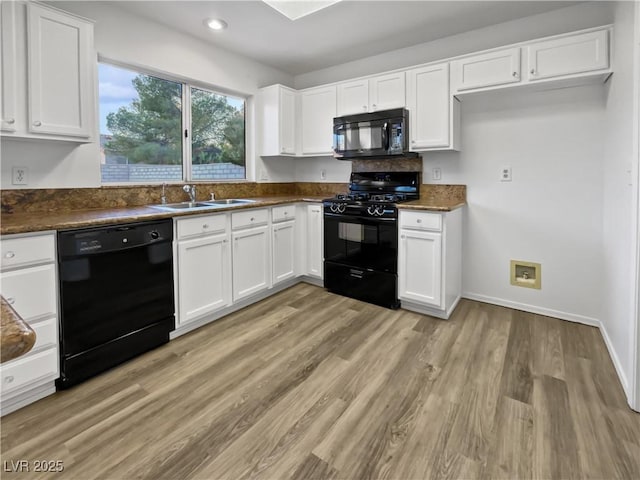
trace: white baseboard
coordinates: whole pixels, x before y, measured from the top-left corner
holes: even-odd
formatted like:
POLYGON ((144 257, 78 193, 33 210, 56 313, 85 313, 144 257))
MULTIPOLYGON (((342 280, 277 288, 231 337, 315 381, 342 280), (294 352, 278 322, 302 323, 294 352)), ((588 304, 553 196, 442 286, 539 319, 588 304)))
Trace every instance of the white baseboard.
POLYGON ((621 366, 621 363, 612 343, 605 327, 601 320, 586 316, 546 308, 507 300, 469 292, 463 292, 462 297, 468 299, 510 308, 569 321, 599 328, 609 354, 611 358, 624 391, 628 402, 630 402, 632 397, 628 380, 621 366))

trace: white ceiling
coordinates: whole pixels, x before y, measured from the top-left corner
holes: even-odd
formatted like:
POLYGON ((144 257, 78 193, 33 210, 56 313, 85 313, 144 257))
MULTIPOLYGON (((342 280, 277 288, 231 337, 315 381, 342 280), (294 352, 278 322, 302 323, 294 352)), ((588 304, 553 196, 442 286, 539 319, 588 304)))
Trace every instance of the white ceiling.
POLYGON ((296 75, 479 28, 580 3, 575 1, 454 1, 346 0, 295 21, 290 20, 261 1, 247 0, 205 1, 152 1, 114 2, 117 6, 127 11, 150 19, 228 50, 251 58, 291 74, 296 75), (230 27, 222 32, 212 32, 202 22, 211 17, 224 19, 230 27))

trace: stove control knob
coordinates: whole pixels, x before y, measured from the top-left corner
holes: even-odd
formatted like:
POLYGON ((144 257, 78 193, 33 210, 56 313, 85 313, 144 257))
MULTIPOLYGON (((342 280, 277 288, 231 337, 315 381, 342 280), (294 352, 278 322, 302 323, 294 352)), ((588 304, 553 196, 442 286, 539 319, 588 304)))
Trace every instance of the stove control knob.
POLYGON ((154 230, 155 231, 151 231, 150 234, 151 239, 156 240, 160 237, 160 236, 159 232, 154 230))
POLYGON ((375 210, 374 206, 369 206, 367 209, 367 213, 372 216, 375 215, 375 210))
POLYGON ((346 203, 344 203, 339 205, 338 206, 338 212, 340 213, 344 213, 346 209, 346 203))

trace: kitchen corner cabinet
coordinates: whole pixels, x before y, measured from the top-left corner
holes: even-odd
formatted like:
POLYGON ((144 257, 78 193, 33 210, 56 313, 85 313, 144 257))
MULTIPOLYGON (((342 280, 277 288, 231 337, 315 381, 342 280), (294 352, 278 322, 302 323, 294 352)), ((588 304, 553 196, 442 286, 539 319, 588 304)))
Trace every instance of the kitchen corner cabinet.
POLYGON ((269 213, 267 209, 259 209, 255 210, 245 210, 231 214, 233 245, 232 249, 233 291, 233 298, 234 302, 258 293, 271 287, 271 256, 269 228, 269 213))
POLYGON ((17 2, 2 2, 2 132, 7 137, 18 137, 63 140, 78 142, 90 142, 94 130, 95 98, 94 78, 95 58, 93 43, 93 24, 89 21, 41 4, 17 2))
POLYGON ((333 149, 333 119, 336 115, 336 87, 333 85, 325 87, 304 90, 300 92, 301 114, 301 151, 302 155, 328 155, 332 153, 333 149))
POLYGON ((323 234, 323 209, 322 204, 307 205, 306 232, 306 261, 307 267, 306 272, 308 276, 319 279, 323 279, 324 273, 324 249, 323 234))
POLYGON ((410 151, 440 150, 449 149, 459 150, 459 137, 460 107, 459 100, 449 94, 449 63, 443 63, 423 67, 407 71, 407 107, 410 113, 409 127, 410 131, 410 151))
POLYGON ((54 233, 3 236, 0 240, 1 254, 1 293, 17 312, 36 332, 36 342, 32 349, 24 355, 0 365, 2 411, 3 415, 55 392, 54 380, 59 376, 58 329, 58 284, 57 279, 55 237, 54 233))
POLYGON ((413 211, 401 209, 399 215, 398 287, 399 297, 403 308, 442 318, 448 318, 460 299, 461 293, 461 233, 462 226, 461 209, 443 213, 413 211))
POLYGON ((260 138, 260 156, 296 156, 296 106, 297 92, 290 88, 278 84, 260 89, 258 96, 258 108, 261 137, 260 138))
POLYGON ((219 310, 231 304, 231 247, 226 214, 204 216, 176 220, 177 244, 176 276, 177 304, 177 327, 183 326, 206 315, 219 310))
POLYGON ((272 208, 272 257, 273 261, 272 270, 272 284, 275 285, 281 282, 296 277, 296 205, 285 205, 272 208))
POLYGON ((405 72, 395 72, 389 74, 379 75, 358 80, 341 83, 337 85, 337 116, 378 111, 397 108, 403 108, 405 104, 405 72))

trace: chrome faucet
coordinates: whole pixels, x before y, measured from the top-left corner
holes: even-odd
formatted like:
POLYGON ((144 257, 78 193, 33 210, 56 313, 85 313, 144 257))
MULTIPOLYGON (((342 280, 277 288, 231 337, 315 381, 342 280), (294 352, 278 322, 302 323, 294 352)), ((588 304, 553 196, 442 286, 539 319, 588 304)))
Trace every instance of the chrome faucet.
POLYGON ((196 201, 196 189, 195 185, 184 185, 183 190, 188 194, 190 198, 190 202, 193 203, 196 201))

